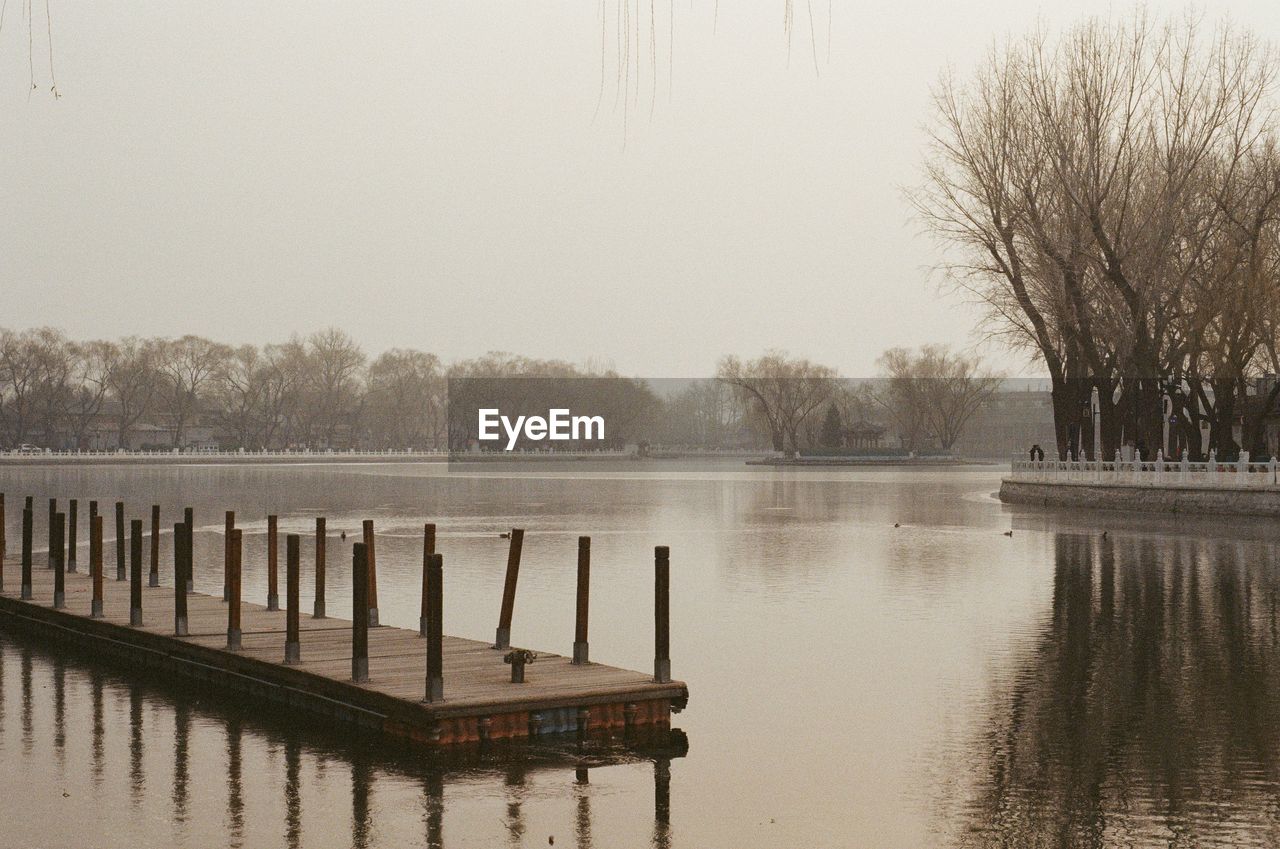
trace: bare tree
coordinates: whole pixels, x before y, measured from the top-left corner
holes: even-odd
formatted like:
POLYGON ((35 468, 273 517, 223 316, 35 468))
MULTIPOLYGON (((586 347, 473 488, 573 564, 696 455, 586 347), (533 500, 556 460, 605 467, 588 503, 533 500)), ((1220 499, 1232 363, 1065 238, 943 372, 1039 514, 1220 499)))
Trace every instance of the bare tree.
POLYGON ((138 337, 126 337, 112 347, 108 353, 107 383, 116 407, 117 433, 117 445, 122 448, 129 447, 131 431, 145 415, 149 413, 160 386, 161 376, 157 368, 156 342, 138 337))
POLYGON ((766 422, 774 449, 792 456, 799 450, 799 430, 806 419, 825 402, 830 399, 835 388, 836 371, 803 359, 790 357, 783 351, 771 351, 756 360, 745 363, 732 356, 722 358, 718 368, 718 379, 735 389, 741 399, 749 401, 766 422))

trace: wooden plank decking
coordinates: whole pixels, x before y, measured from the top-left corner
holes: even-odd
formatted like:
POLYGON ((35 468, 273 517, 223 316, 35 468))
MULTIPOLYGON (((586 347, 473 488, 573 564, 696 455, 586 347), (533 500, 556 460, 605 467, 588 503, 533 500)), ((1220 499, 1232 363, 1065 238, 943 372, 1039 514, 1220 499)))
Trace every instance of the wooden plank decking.
POLYGON ((8 556, 0 600, 0 623, 70 640, 128 663, 157 667, 226 688, 430 744, 443 744, 568 731, 669 725, 671 711, 682 708, 689 694, 684 682, 657 683, 650 675, 594 663, 575 666, 568 657, 540 652, 537 661, 527 667, 525 684, 513 684, 502 653, 481 642, 446 636, 443 642, 444 701, 424 703, 426 642, 413 631, 384 626, 369 629, 369 682, 351 682, 352 622, 336 618, 313 619, 306 611, 300 618, 301 663, 284 666, 286 612, 242 601, 242 651, 226 651, 227 607, 221 599, 199 593, 187 594, 189 637, 174 637, 174 591, 172 586, 143 587, 143 626, 129 626, 129 581, 114 581, 114 568, 104 568, 104 617, 90 619, 92 584, 85 571, 65 574, 66 607, 52 609, 54 578, 43 554, 33 557, 31 601, 20 600, 20 565, 8 556))

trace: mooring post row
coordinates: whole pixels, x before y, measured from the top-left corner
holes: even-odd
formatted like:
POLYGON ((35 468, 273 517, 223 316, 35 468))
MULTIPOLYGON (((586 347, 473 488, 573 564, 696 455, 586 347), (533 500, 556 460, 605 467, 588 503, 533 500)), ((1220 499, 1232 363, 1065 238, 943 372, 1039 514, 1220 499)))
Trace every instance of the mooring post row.
POLYGON ((148 586, 153 587, 160 587, 159 573, 160 525, 161 518, 159 505, 151 505, 151 531, 149 571, 148 586))
POLYGON ((377 581, 377 571, 375 530, 373 520, 363 520, 362 525, 362 539, 366 548, 368 576, 367 603, 369 607, 368 627, 380 627, 377 581))
POLYGON ((90 569, 92 585, 91 618, 102 618, 104 614, 103 607, 103 517, 96 514, 96 506, 91 502, 90 535, 90 569))
POLYGON ((574 664, 582 665, 589 663, 588 622, 590 572, 590 536, 580 536, 578 542, 577 581, 575 631, 575 637, 572 656, 574 664))
POLYGON ((513 528, 510 532, 509 550, 499 622, 496 632, 494 648, 500 650, 510 648, 510 636, 515 598, 522 548, 524 529, 513 528))
POLYGON ((428 556, 428 634, 426 684, 425 701, 433 703, 442 701, 444 697, 442 672, 443 668, 443 643, 442 620, 443 592, 443 559, 441 554, 435 553, 428 556))
MULTIPOLYGON (((184 563, 185 592, 194 593, 194 558, 193 551, 194 525, 193 508, 187 506, 184 510, 184 521, 185 531, 183 537, 184 553, 183 557, 184 563)), ((184 617, 185 615, 185 601, 184 603, 184 617)))
POLYGON ((242 647, 241 613, 242 551, 242 530, 232 528, 228 538, 227 584, 228 598, 228 614, 227 647, 229 651, 239 651, 242 647))
POLYGON ((78 500, 73 498, 69 500, 69 508, 67 514, 66 564, 66 571, 74 574, 77 570, 77 535, 78 513, 78 500))
POLYGON ((231 552, 231 539, 232 533, 235 528, 235 511, 229 510, 225 512, 224 537, 224 575, 222 599, 225 603, 229 598, 229 587, 231 552))
POLYGON ((64 513, 58 512, 53 515, 53 544, 50 551, 50 559, 54 569, 54 588, 53 607, 58 610, 65 607, 65 517, 64 513))
POLYGON ((143 623, 142 604, 142 558, 143 524, 141 519, 133 519, 130 523, 130 626, 140 627, 143 623))
POLYGON ((115 541, 116 555, 116 581, 123 581, 127 579, 126 569, 125 503, 118 500, 115 504, 115 523, 116 537, 115 541))
POLYGON ((317 517, 315 525, 315 580, 313 618, 326 618, 326 604, 325 593, 327 544, 326 537, 326 517, 317 517))
POLYGON ((176 636, 183 637, 188 635, 187 606, 187 593, 186 589, 187 573, 184 562, 186 558, 187 548, 185 538, 187 530, 186 522, 180 522, 174 525, 174 544, 173 548, 174 560, 174 594, 175 598, 174 615, 174 630, 176 636))
POLYGON ((352 680, 358 683, 367 682, 369 678, 368 651, 368 562, 366 545, 362 542, 353 544, 352 581, 352 680))
POLYGON ((669 547, 658 545, 655 549, 655 655, 654 678, 657 683, 669 683, 671 679, 671 670, 669 652, 669 547))
POLYGON ((33 597, 32 582, 33 514, 31 503, 32 499, 28 496, 23 514, 22 546, 21 557, 21 599, 30 601, 33 597))
POLYGON ((429 563, 430 555, 436 553, 436 525, 432 523, 424 523, 422 575, 422 581, 420 601, 420 611, 419 636, 425 638, 428 633, 429 614, 428 610, 429 576, 429 563))
POLYGON ((273 514, 267 517, 268 524, 267 541, 267 570, 268 574, 267 601, 267 610, 276 612, 279 608, 278 585, 278 516, 273 514))
POLYGON ((49 498, 48 504, 47 539, 49 556, 47 558, 46 569, 54 569, 54 561, 52 555, 54 544, 54 532, 55 518, 57 511, 57 500, 54 498, 49 498))
POLYGON ((284 663, 295 664, 300 662, 300 613, 299 609, 300 577, 300 535, 289 533, 286 537, 286 637, 284 663))

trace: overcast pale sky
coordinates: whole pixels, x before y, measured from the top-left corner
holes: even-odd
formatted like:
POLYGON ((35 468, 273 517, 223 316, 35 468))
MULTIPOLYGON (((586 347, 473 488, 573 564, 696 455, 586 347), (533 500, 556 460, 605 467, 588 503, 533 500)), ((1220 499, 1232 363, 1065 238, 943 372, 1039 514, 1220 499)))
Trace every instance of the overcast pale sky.
MULTIPOLYGON (((8 3, 0 50, 0 327, 58 326, 77 337, 202 334, 233 343, 277 341, 333 323, 375 352, 394 346, 420 347, 452 360, 496 349, 580 361, 593 356, 645 377, 710 374, 719 355, 778 347, 822 361, 850 376, 870 374, 884 347, 938 342, 971 345, 976 313, 930 275, 938 256, 911 216, 901 190, 917 181, 930 84, 947 65, 968 70, 994 37, 1110 10, 1107 3, 1072 4, 1069 12, 1024 1, 859 3, 833 0, 827 60, 827 1, 812 0, 819 65, 815 73, 806 2, 798 2, 789 64, 783 0, 720 0, 688 0, 656 0, 657 57, 649 59, 649 2, 641 0, 639 90, 625 110, 616 93, 616 0, 606 0, 607 81, 601 101, 601 21, 598 3, 533 0, 335 3, 309 2, 52 0, 53 61, 61 99, 51 98, 43 2, 36 0, 32 31, 36 92, 29 91, 28 32, 19 3, 8 3)), ((1280 31, 1280 4, 1259 0, 1206 7, 1269 38, 1280 31)), ((1035 373, 1022 359, 993 354, 1009 372, 1035 373)))

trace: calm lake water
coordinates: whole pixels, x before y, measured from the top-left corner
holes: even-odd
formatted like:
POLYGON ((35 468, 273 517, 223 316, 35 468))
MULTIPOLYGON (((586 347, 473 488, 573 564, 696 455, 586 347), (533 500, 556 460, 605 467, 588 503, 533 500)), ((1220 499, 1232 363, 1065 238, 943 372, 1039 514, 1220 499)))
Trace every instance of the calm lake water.
MULTIPOLYGON (((499 531, 527 528, 512 642, 568 654, 572 643, 576 536, 592 535, 592 660, 639 669, 652 669, 652 546, 672 547, 672 673, 690 685, 691 702, 673 723, 688 736, 685 757, 562 742, 500 756, 475 754, 441 761, 143 679, 0 632, 0 846, 316 846, 577 847, 1276 846, 1280 840, 1280 532, 1266 522, 1051 512, 1002 506, 993 498, 1001 468, 778 470, 721 461, 697 467, 656 462, 622 466, 459 470, 440 465, 0 469, 9 504, 10 580, 15 582, 21 496, 70 498, 125 499, 134 518, 160 503, 169 527, 188 503, 196 509, 197 563, 220 564, 222 512, 234 508, 245 531, 245 598, 264 597, 265 515, 279 512, 282 532, 310 533, 316 514, 350 538, 330 548, 330 612, 350 610, 350 544, 362 518, 376 519, 382 622, 417 627, 422 521, 436 521, 446 568, 445 631, 477 639, 493 639, 507 545, 499 531)), ((196 589, 219 592, 221 575, 207 568, 196 589)))

